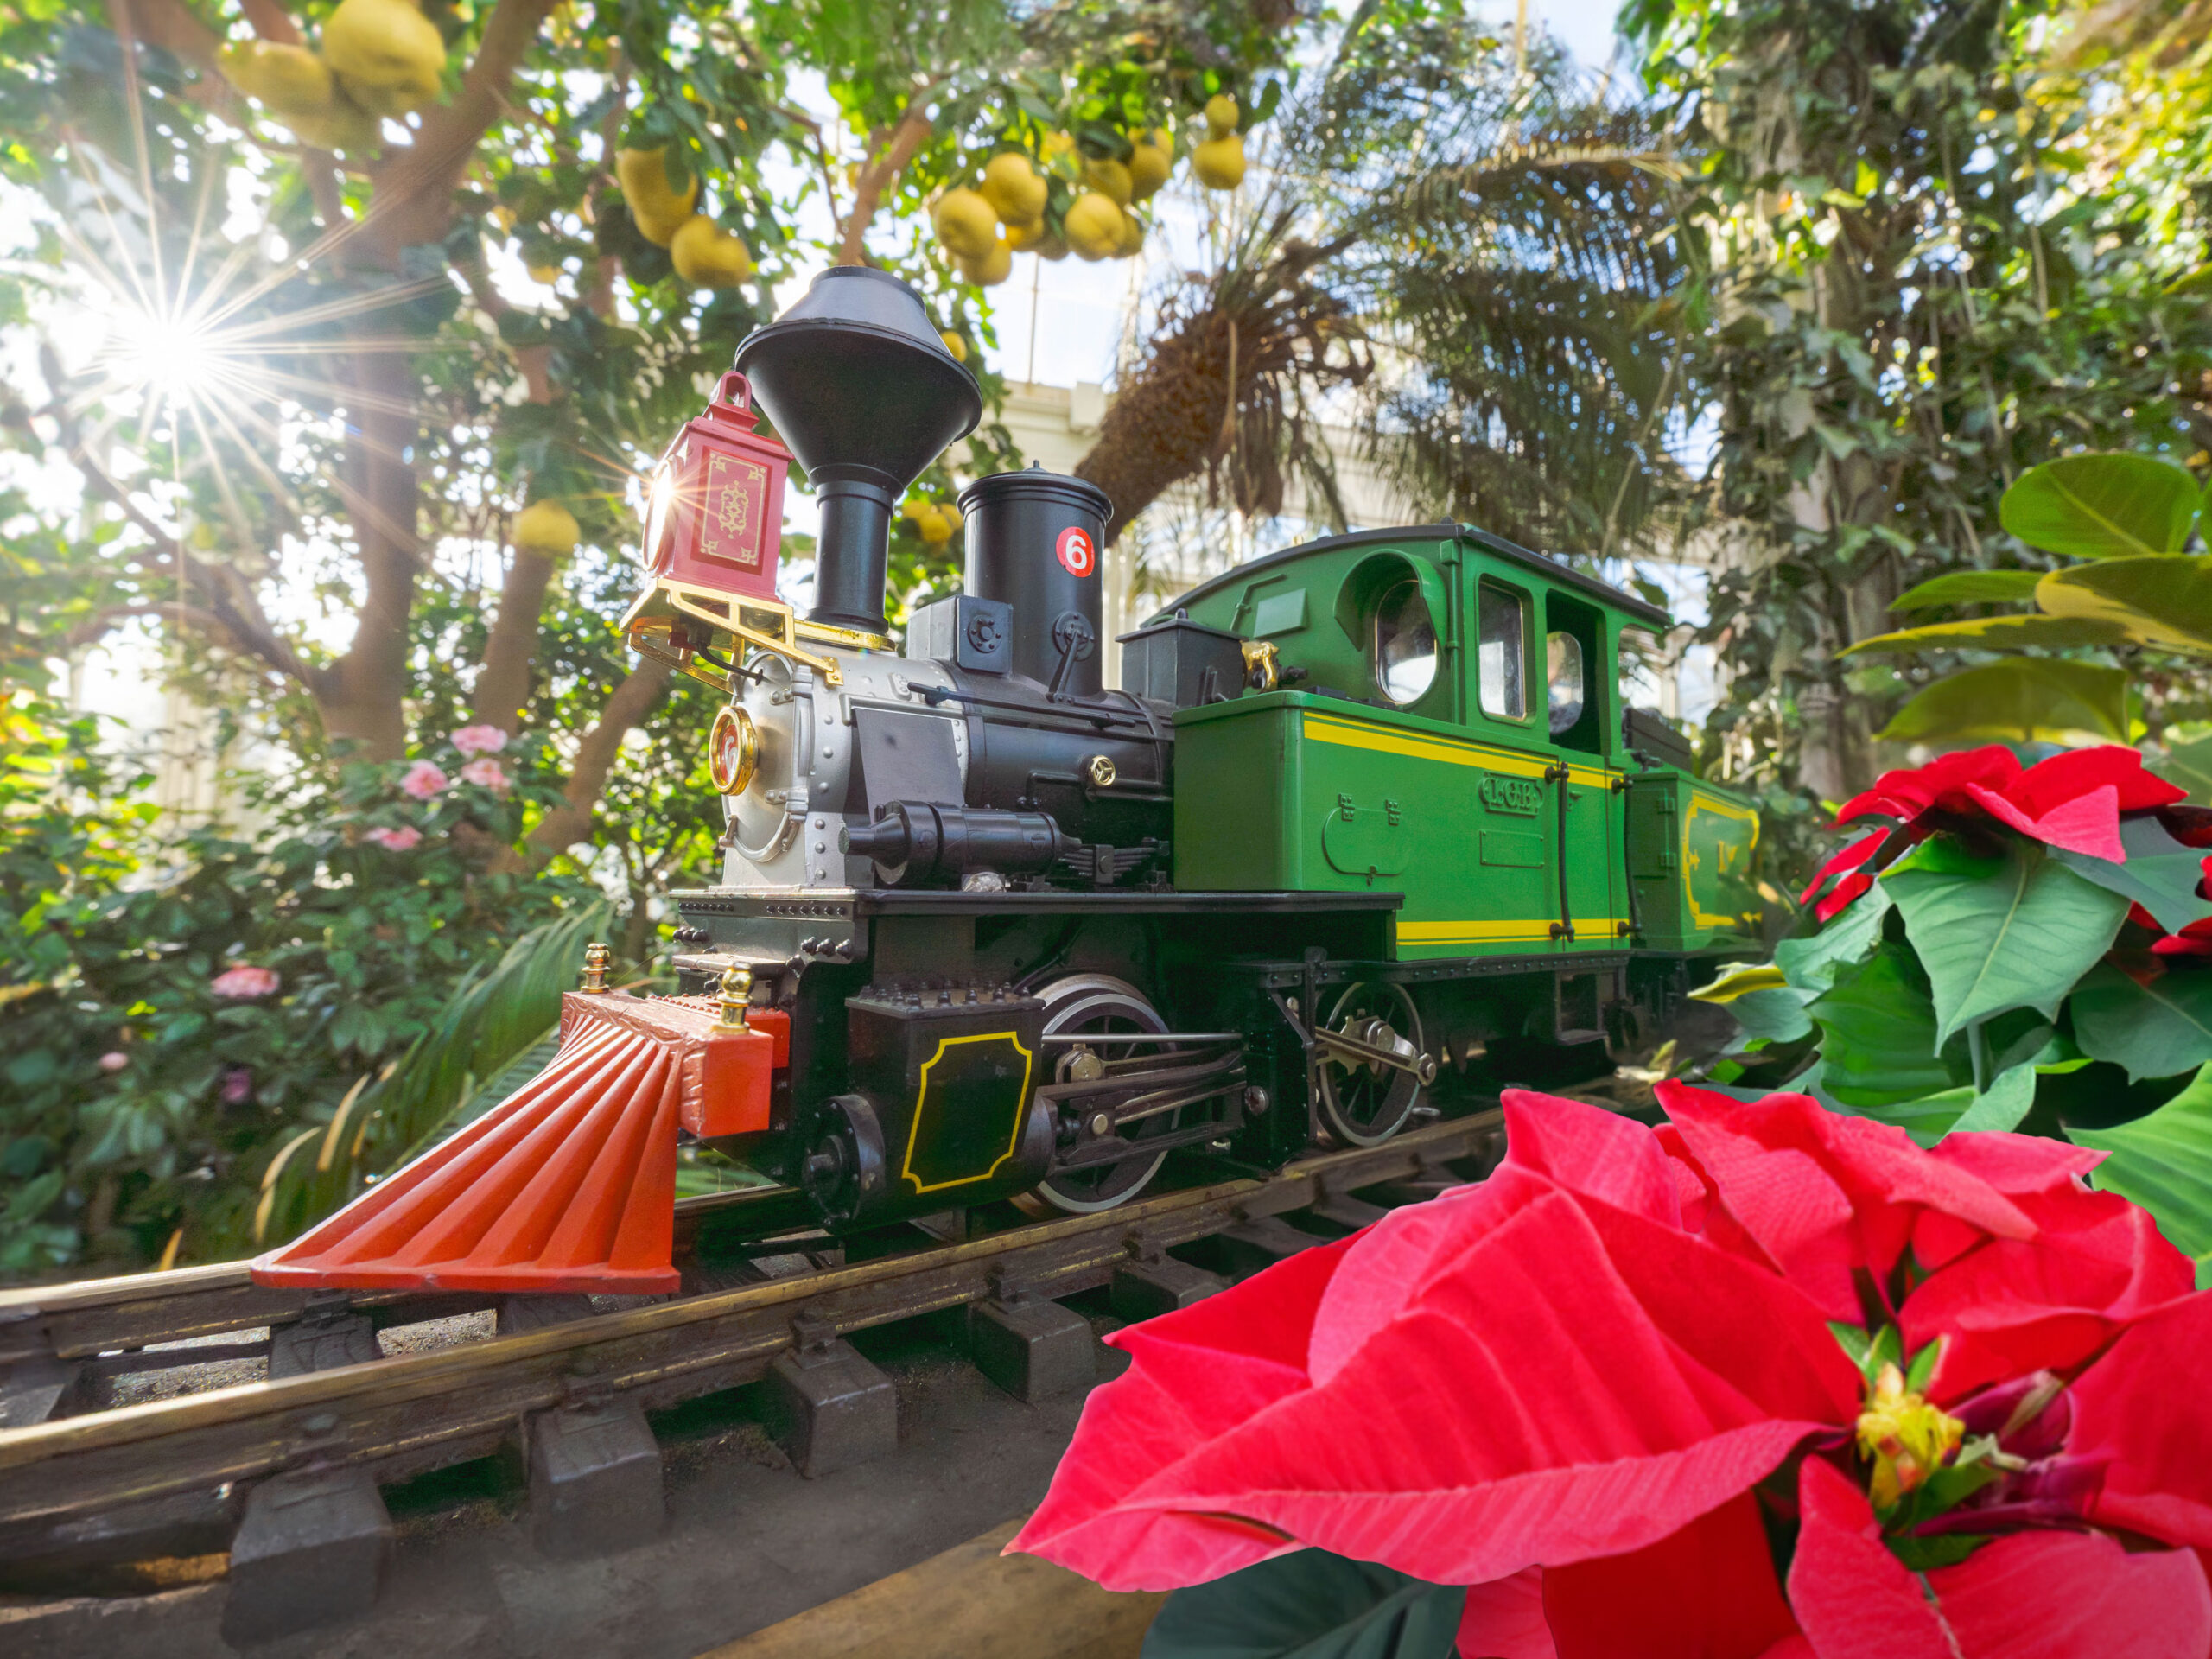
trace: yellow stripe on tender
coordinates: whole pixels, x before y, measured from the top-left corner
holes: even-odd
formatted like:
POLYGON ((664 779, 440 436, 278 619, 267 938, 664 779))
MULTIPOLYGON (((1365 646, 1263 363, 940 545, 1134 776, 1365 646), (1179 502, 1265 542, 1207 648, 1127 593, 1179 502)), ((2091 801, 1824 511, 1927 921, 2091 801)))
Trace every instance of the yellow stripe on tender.
MULTIPOLYGON (((1352 721, 1310 711, 1304 715, 1303 734, 1309 740, 1368 751, 1479 768, 1508 775, 1542 779, 1549 766, 1541 757, 1479 744, 1352 721)), ((1570 780, 1588 787, 1609 788, 1614 774, 1604 769, 1569 765, 1570 780)))

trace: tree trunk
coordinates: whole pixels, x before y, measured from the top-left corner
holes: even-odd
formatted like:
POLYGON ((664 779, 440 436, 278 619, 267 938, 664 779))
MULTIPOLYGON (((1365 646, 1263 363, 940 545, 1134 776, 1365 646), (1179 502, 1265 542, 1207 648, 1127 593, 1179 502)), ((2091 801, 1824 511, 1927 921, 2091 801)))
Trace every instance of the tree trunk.
POLYGON ((421 553, 419 530, 420 486, 412 458, 418 435, 416 378, 410 356, 372 340, 353 359, 356 435, 347 443, 343 487, 355 531, 365 589, 353 640, 315 693, 326 734, 333 741, 350 741, 367 758, 384 761, 404 754, 407 734, 403 703, 406 678, 409 620, 421 553))
POLYGON ((519 730, 522 708, 528 696, 544 597, 556 563, 542 553, 517 547, 502 588, 499 607, 474 690, 474 717, 513 735, 519 730))

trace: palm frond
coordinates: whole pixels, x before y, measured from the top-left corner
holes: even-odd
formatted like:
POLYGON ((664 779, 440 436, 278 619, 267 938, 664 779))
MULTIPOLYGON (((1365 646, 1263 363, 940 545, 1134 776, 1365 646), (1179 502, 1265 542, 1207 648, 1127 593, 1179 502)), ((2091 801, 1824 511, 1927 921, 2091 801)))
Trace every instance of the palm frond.
POLYGON ((521 1069, 531 1058, 546 1052, 557 1023, 562 994, 575 986, 587 944, 610 934, 612 907, 603 903, 586 907, 522 935, 497 962, 468 976, 448 1000, 432 1025, 377 1077, 360 1080, 327 1119, 292 1137, 265 1174, 254 1229, 257 1244, 293 1236, 357 1194, 371 1175, 399 1166, 449 1128, 497 1105, 539 1068, 521 1069), (321 1136, 312 1156, 304 1143, 310 1134, 321 1136))

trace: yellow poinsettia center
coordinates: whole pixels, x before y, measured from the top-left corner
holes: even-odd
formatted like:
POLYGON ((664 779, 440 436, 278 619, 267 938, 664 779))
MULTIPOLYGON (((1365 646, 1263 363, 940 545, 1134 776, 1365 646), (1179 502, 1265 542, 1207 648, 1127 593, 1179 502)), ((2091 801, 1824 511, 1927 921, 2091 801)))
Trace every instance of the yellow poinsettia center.
POLYGON ((1901 1368, 1891 1363, 1880 1368, 1856 1425, 1857 1444, 1873 1465, 1870 1495, 1877 1509, 1891 1506, 1934 1473, 1961 1443, 1965 1426, 1908 1386, 1901 1368))

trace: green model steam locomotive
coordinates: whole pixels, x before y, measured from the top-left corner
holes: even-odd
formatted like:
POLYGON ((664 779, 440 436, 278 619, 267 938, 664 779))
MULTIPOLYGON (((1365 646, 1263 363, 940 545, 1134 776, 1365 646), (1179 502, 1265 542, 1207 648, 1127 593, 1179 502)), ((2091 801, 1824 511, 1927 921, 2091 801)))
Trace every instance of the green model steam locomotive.
POLYGON ((1314 1142, 1373 1146, 1416 1119, 1486 1102, 1503 1084, 1586 1077, 1637 1046, 1718 958, 1756 947, 1748 870, 1759 823, 1748 802, 1696 779, 1683 741, 1657 715, 1624 706, 1619 671, 1632 631, 1663 632, 1664 613, 1554 560, 1455 524, 1365 531, 1308 543, 1230 569, 1120 639, 1120 688, 1103 685, 1099 567, 1107 501, 1091 485, 1033 469, 983 478, 967 489, 965 591, 919 608, 897 648, 882 614, 888 524, 912 478, 981 416, 976 384, 944 350, 913 291, 880 271, 840 267, 743 345, 716 404, 670 448, 645 529, 652 582, 627 620, 633 643, 729 691, 709 744, 728 810, 722 883, 677 894, 679 996, 575 995, 550 1079, 262 1265, 265 1279, 607 1289, 672 1282, 637 1215, 660 1205, 683 1129, 804 1188, 824 1223, 845 1230, 1009 1197, 1072 1212, 1108 1209, 1141 1192, 1179 1147, 1272 1166, 1314 1142), (802 619, 775 596, 782 468, 795 456, 823 508, 812 611, 802 619), (531 1223, 451 1219, 528 1177, 531 1223), (603 1221, 604 1249, 573 1217, 594 1205, 603 1221), (753 430, 755 399, 777 437, 753 430))

